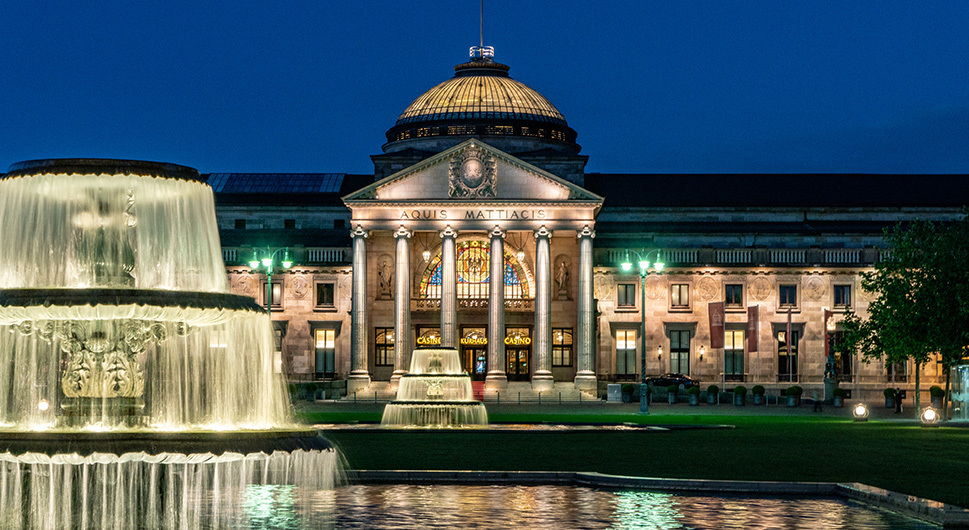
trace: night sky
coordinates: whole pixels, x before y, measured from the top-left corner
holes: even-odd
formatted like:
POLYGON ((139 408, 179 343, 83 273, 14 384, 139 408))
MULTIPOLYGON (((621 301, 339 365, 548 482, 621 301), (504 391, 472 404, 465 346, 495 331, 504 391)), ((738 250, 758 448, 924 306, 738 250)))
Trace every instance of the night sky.
MULTIPOLYGON (((969 173, 969 5, 968 1, 744 0, 692 1, 488 0, 485 9, 485 44, 496 47, 496 60, 511 66, 510 76, 541 92, 564 114, 589 160, 587 172, 778 172, 969 173)), ((19 160, 60 157, 134 158, 179 163, 207 172, 373 172, 369 155, 378 153, 399 113, 422 92, 453 76, 453 65, 466 61, 468 47, 479 42, 477 0, 209 2, 204 0, 147 2, 7 0, 0 5, 0 171, 19 160)))

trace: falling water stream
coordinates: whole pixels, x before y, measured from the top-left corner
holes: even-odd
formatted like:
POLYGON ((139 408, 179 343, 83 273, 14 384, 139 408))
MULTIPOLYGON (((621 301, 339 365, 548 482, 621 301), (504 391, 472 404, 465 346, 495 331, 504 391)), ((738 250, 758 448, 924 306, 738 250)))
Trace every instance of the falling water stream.
POLYGON ((276 484, 319 489, 332 488, 341 481, 340 456, 317 432, 298 428, 292 418, 282 376, 274 371, 272 332, 267 314, 250 298, 230 294, 221 257, 212 190, 193 169, 175 165, 122 160, 64 159, 32 161, 13 165, 0 182, 0 519, 7 528, 98 528, 185 527, 236 524, 244 512, 232 504, 233 494, 254 484, 276 484))

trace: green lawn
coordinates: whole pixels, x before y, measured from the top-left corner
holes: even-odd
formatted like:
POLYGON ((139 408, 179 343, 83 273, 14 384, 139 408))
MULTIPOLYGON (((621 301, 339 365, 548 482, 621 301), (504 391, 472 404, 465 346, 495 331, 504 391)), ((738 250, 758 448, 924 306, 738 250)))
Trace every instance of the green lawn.
MULTIPOLYGON (((353 469, 405 469, 532 470, 584 471, 658 477, 798 481, 860 482, 969 508, 969 430, 943 427, 932 429, 892 422, 856 423, 840 419, 773 416, 663 416, 563 414, 491 414, 490 422, 559 422, 679 424, 731 424, 736 428, 723 430, 676 430, 662 433, 629 431, 571 432, 491 432, 482 430, 355 432, 351 430, 327 430, 324 435, 339 446, 353 469)), ((379 414, 317 413, 303 418, 311 422, 379 421, 379 414)))

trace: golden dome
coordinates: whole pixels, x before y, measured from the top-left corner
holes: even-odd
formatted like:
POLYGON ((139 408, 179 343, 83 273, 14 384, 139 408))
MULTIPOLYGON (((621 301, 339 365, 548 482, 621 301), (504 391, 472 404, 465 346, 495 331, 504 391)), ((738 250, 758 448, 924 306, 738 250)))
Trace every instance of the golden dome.
POLYGON ((508 66, 490 61, 477 60, 455 66, 455 77, 437 85, 419 97, 407 107, 397 120, 397 125, 424 122, 489 119, 530 121, 566 125, 565 118, 548 100, 536 91, 507 76, 508 66))

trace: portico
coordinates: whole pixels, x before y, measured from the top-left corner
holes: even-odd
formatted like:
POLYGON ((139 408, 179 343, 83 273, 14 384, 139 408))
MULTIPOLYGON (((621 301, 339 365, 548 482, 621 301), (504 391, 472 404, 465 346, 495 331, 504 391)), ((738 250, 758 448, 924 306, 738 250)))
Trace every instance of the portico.
POLYGON ((468 140, 343 198, 350 210, 353 239, 352 371, 347 392, 365 389, 372 379, 396 381, 407 370, 414 345, 435 344, 460 348, 465 370, 491 388, 502 388, 510 378, 530 380, 535 391, 550 389, 554 381, 574 380, 577 388, 594 392, 596 383, 593 354, 594 308, 592 297, 592 248, 596 216, 604 199, 576 185, 477 140, 468 140))

